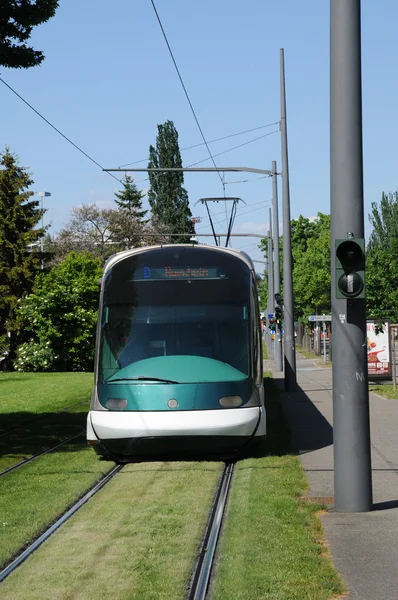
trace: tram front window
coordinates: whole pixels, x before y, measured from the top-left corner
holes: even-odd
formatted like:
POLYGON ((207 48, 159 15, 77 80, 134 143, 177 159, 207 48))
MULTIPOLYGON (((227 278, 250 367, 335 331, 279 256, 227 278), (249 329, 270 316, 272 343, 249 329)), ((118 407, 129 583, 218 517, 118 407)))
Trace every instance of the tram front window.
POLYGON ((125 277, 122 285, 114 272, 105 289, 101 329, 100 362, 100 381, 114 381, 118 379, 164 378, 166 372, 168 379, 180 382, 230 380, 239 380, 249 376, 249 359, 250 321, 249 314, 250 296, 249 273, 243 268, 232 276, 230 267, 228 275, 197 280, 179 277, 169 280, 159 278, 146 281, 140 278, 141 269, 137 265, 134 279, 127 282, 125 277))

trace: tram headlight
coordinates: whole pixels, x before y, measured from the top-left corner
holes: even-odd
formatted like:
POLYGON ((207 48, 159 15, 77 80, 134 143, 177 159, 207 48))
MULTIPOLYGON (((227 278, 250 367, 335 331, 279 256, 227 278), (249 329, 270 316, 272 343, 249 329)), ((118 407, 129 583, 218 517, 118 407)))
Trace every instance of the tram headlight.
POLYGON ((122 410, 126 408, 128 403, 126 399, 122 398, 109 398, 106 403, 106 407, 109 409, 118 410, 122 410))
POLYGON ((229 408, 236 407, 240 406, 243 402, 241 397, 239 396, 227 396, 229 397, 224 397, 220 398, 219 402, 222 407, 229 408))

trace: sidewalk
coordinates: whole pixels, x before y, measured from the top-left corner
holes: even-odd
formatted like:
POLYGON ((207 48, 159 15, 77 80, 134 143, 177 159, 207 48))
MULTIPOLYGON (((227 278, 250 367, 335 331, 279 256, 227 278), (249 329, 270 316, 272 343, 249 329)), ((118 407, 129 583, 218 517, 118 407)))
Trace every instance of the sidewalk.
MULTIPOLYGON (((366 513, 339 513, 334 511, 333 486, 332 376, 332 368, 324 367, 312 359, 306 359, 297 354, 297 379, 300 392, 290 394, 283 392, 282 396, 283 406, 292 432, 294 449, 299 455, 310 486, 309 495, 330 506, 329 512, 322 518, 327 542, 335 565, 350 590, 346 600, 398 600, 398 400, 388 400, 374 394, 370 395, 371 440, 372 451, 373 511, 366 513)), ((280 389, 284 390, 283 373, 273 372, 274 378, 279 381, 280 389)))

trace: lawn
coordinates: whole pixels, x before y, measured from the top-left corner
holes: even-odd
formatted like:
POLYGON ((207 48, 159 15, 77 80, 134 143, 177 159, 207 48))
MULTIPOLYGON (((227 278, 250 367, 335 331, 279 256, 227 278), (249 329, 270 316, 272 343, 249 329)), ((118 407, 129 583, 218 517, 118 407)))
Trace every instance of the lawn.
POLYGON ((93 380, 93 373, 13 373, 0 373, 0 472, 13 465, 51 446, 64 439, 80 432, 84 433, 93 380))

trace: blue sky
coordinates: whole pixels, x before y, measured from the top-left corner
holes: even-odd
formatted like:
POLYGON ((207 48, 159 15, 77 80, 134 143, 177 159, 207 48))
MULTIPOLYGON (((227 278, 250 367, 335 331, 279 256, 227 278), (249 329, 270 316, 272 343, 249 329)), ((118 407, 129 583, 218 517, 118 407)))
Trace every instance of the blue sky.
MULTIPOLYGON (((238 0, 156 0, 156 6, 186 87, 207 141, 280 121, 279 74, 279 49, 283 47, 285 54, 290 175, 291 217, 312 216, 320 211, 329 213, 329 1, 321 0, 296 1, 238 0)), ((27 70, 1 69, 1 77, 67 136, 104 167, 115 167, 147 158, 149 145, 155 143, 158 124, 172 119, 178 131, 181 149, 203 142, 171 60, 150 0, 117 0, 111 4, 102 0, 61 0, 55 17, 34 31, 31 40, 33 46, 44 51, 46 58, 41 66, 27 70)), ((20 158, 20 164, 29 167, 34 180, 33 191, 49 191, 53 195, 45 200, 46 220, 56 232, 69 221, 71 207, 94 202, 103 207, 111 207, 119 184, 77 151, 1 83, 1 149, 8 145, 20 158)), ((397 61, 396 24, 398 20, 398 4, 392 0, 362 0, 362 38, 365 214, 366 232, 371 201, 379 201, 382 192, 397 190, 397 61)), ((235 223, 234 232, 266 233, 268 226, 268 210, 272 194, 271 180, 244 174, 225 174, 225 195, 243 198, 235 223), (244 183, 230 183, 249 179, 244 183)), ((280 136, 278 132, 215 158, 217 166, 244 166, 270 169, 273 159, 280 165, 280 136)), ((223 196, 223 187, 217 174, 185 174, 185 182, 193 215, 203 217, 197 231, 211 231, 203 206, 195 204, 200 197, 223 196)), ((274 126, 210 144, 212 154, 217 154, 279 128, 274 126)), ((262 259, 256 238, 234 239, 232 245, 246 250, 256 261, 262 259)), ((205 145, 181 152, 185 166, 209 157, 205 145)), ((226 231, 225 207, 219 203, 214 207, 220 230, 226 231)), ((133 175, 140 190, 149 187, 143 173, 133 175)), ((210 159, 200 166, 212 166, 210 159)))

